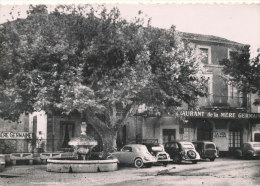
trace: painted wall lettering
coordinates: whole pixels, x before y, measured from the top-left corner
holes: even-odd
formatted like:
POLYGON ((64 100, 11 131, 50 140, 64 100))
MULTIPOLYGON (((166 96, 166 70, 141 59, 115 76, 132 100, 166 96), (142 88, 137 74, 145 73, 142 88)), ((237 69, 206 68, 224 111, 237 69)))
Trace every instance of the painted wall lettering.
POLYGON ((225 138, 226 136, 226 132, 222 132, 224 131, 220 132, 214 132, 214 138, 225 138))
POLYGON ((12 132, 0 131, 0 139, 32 139, 32 133, 26 132, 12 132))

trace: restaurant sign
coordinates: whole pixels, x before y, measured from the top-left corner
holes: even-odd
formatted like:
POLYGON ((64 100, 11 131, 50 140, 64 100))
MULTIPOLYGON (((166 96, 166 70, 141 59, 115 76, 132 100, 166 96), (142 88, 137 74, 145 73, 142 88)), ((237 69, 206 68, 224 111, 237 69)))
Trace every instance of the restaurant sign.
POLYGON ((235 112, 231 112, 211 111, 187 111, 183 110, 178 112, 178 115, 181 116, 189 118, 207 118, 230 119, 260 119, 260 113, 245 113, 235 112))
POLYGON ((14 132, 0 131, 0 139, 32 139, 32 133, 26 132, 14 132))

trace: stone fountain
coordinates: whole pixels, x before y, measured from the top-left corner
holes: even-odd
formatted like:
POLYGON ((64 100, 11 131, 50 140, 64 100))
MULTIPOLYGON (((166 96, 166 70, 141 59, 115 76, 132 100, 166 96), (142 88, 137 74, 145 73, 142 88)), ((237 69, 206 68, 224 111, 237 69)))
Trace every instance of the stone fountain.
POLYGON ((92 148, 97 145, 97 141, 93 138, 89 136, 86 135, 86 123, 82 121, 81 128, 81 133, 79 137, 74 138, 69 141, 69 145, 73 146, 74 150, 74 152, 77 156, 79 158, 75 159, 71 159, 67 158, 63 159, 59 158, 60 159, 48 159, 47 162, 47 171, 52 172, 70 172, 68 173, 77 172, 89 172, 114 171, 118 169, 118 160, 114 159, 104 160, 88 160, 88 156, 91 152, 92 148), (83 160, 80 160, 79 157, 82 157, 83 160))
POLYGON ((82 122, 81 129, 81 133, 79 137, 74 138, 69 141, 69 145, 74 147, 74 153, 76 153, 79 160, 79 156, 82 156, 84 161, 85 159, 86 161, 88 153, 90 152, 92 148, 98 144, 96 140, 95 139, 91 137, 86 135, 86 126, 87 128, 86 122, 82 122))

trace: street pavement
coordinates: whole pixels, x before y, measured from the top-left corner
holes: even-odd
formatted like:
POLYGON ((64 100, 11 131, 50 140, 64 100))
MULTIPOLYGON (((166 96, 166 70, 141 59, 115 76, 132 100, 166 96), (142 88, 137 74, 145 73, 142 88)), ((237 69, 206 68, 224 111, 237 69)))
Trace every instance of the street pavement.
POLYGON ((111 172, 87 173, 55 173, 46 171, 46 165, 19 165, 6 167, 4 171, 0 173, 0 185, 69 185, 85 185, 92 186, 102 185, 121 186, 136 185, 134 186, 147 185, 151 186, 164 185, 200 185, 231 186, 233 185, 260 186, 260 160, 240 160, 228 158, 220 158, 215 160, 215 162, 205 161, 198 162, 198 164, 191 164, 190 162, 186 162, 179 165, 171 164, 165 167, 160 165, 153 166, 152 168, 143 168, 139 169, 132 167, 119 167, 119 171, 111 172))

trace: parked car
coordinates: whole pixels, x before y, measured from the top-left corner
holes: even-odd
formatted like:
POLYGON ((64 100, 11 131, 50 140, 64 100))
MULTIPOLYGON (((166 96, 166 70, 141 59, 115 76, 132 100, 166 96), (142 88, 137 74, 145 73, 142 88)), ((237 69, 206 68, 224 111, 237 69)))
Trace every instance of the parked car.
POLYGON ((193 142, 192 142, 195 147, 196 151, 199 153, 201 158, 204 159, 209 159, 210 161, 214 161, 218 156, 218 151, 216 146, 215 143, 207 141, 195 141, 193 142))
POLYGON ((185 141, 177 141, 177 140, 175 141, 167 142, 164 147, 166 152, 169 153, 171 159, 172 159, 174 163, 180 163, 184 160, 185 161, 190 161, 194 164, 195 164, 200 160, 200 156, 199 154, 196 150, 194 146, 191 142, 185 141))
POLYGON ((146 146, 148 150, 152 155, 156 157, 157 163, 161 163, 166 166, 168 165, 168 163, 172 161, 172 160, 167 152, 165 152, 163 145, 159 144, 157 140, 150 140, 148 141, 143 141, 142 144, 146 146))
POLYGON ((242 157, 247 158, 260 157, 260 142, 248 142, 244 143, 241 150, 242 150, 242 157))
POLYGON ((140 168, 144 166, 149 167, 150 167, 154 164, 153 163, 157 162, 156 158, 150 153, 145 145, 139 144, 129 144, 131 145, 126 145, 120 150, 122 151, 118 151, 111 154, 110 157, 114 157, 118 159, 119 163, 124 164, 133 164, 136 168, 140 168))

